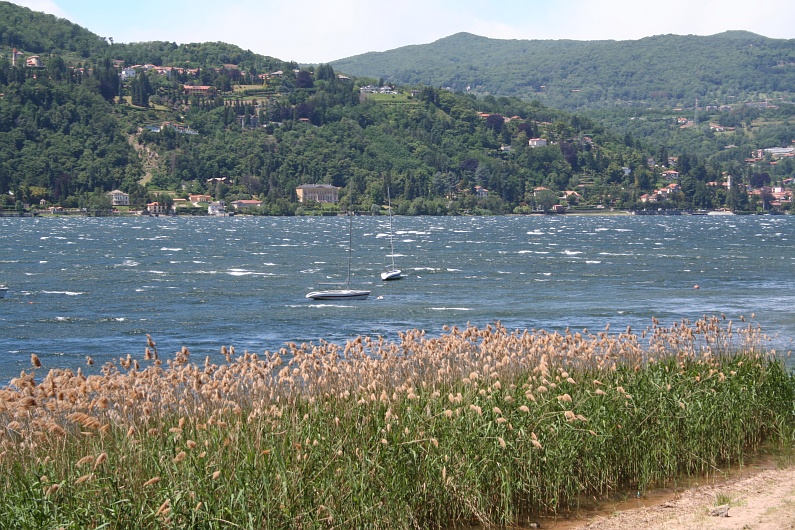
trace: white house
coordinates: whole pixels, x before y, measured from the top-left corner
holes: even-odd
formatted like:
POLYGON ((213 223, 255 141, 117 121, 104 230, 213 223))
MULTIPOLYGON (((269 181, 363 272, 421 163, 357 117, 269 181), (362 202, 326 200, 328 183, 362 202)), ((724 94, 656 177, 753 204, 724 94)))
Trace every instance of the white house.
POLYGON ((225 206, 225 201, 215 201, 208 204, 208 215, 225 215, 226 211, 225 206))
POLYGON ((545 139, 541 138, 530 138, 528 142, 530 147, 538 147, 545 146, 547 145, 547 141, 545 139))
POLYGON ((119 190, 114 190, 108 193, 111 195, 111 202, 112 206, 129 206, 130 202, 129 201, 129 194, 123 192, 119 190))

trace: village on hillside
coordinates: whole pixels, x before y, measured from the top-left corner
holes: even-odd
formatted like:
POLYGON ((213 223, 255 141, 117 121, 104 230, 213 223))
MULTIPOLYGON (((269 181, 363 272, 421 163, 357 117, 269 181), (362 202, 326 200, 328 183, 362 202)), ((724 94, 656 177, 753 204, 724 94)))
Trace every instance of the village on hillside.
MULTIPOLYGON (((573 213, 578 211, 619 209, 669 212, 679 210, 677 205, 686 199, 677 168, 678 158, 671 156, 665 165, 651 157, 647 162, 648 170, 656 177, 657 187, 652 191, 640 194, 635 205, 617 204, 615 198, 607 198, 596 204, 589 197, 590 177, 582 174, 572 189, 552 189, 546 186, 532 188, 533 207, 519 206, 515 213, 573 213)), ((258 213, 263 204, 262 197, 250 196, 229 201, 223 196, 169 192, 154 192, 158 198, 145 204, 145 208, 132 208, 129 194, 117 189, 107 192, 111 214, 158 215, 177 215, 181 214, 223 216, 246 213, 258 213)), ((744 194, 748 200, 748 211, 779 213, 792 210, 793 178, 786 178, 774 185, 769 182, 742 182, 740 177, 724 173, 721 179, 705 183, 709 189, 744 194)), ((150 74, 165 77, 180 76, 179 90, 185 98, 183 104, 189 106, 219 96, 219 87, 202 83, 203 69, 149 64, 125 65, 123 60, 115 60, 112 65, 117 69, 122 84, 150 74)), ((774 146, 752 150, 745 159, 746 165, 763 174, 766 167, 774 167, 783 161, 795 158, 795 139, 788 147, 774 146)), ((270 90, 286 75, 284 70, 262 73, 240 71, 234 63, 211 70, 235 83, 255 83, 270 90)), ((304 183, 296 188, 292 201, 306 205, 319 204, 337 205, 340 188, 329 184, 304 183)), ((591 148, 594 141, 588 136, 565 138, 556 137, 552 132, 553 124, 545 121, 533 121, 537 136, 527 139, 527 148, 534 149, 550 148, 564 142, 591 148)), ((264 92, 247 100, 252 106, 254 112, 236 116, 240 129, 281 126, 281 122, 267 118, 268 97, 264 92)), ((139 133, 159 134, 168 131, 186 135, 201 134, 185 123, 169 120, 140 127, 139 133)), ((83 213, 86 208, 68 209, 41 199, 38 204, 21 204, 25 211, 54 214, 83 213)), ((490 191, 480 184, 465 188, 454 188, 447 191, 446 198, 451 201, 468 194, 479 200, 489 197, 490 191)), ((25 55, 14 48, 11 54, 11 65, 35 69, 44 67, 40 55, 25 55)), ((366 85, 359 88, 361 97, 401 94, 401 89, 391 85, 366 85)), ((519 116, 505 116, 477 111, 477 117, 488 122, 499 121, 505 124, 523 119, 519 116)), ((676 126, 683 129, 696 127, 696 121, 679 115, 675 120, 676 126)), ((711 133, 731 133, 734 127, 708 122, 711 133)), ((728 105, 709 105, 702 108, 707 112, 730 112, 733 107, 728 105)), ((772 107, 766 102, 739 102, 734 106, 772 107)), ((499 154, 509 155, 517 146, 505 144, 499 146, 499 154)), ((295 68, 289 75, 312 77, 315 73, 295 68)), ((210 175, 206 182, 227 182, 228 176, 210 175)), ((417 97, 420 90, 412 89, 405 92, 410 97, 417 97)), ((301 117, 296 122, 312 125, 309 118, 301 117)), ((338 80, 351 81, 347 75, 335 74, 338 80)), ((624 166, 624 177, 630 177, 633 170, 624 166)), ((10 190, 8 203, 18 202, 10 190)), ((684 113, 683 109, 675 107, 674 112, 684 113)), ((735 149, 734 145, 726 145, 724 149, 735 149)))

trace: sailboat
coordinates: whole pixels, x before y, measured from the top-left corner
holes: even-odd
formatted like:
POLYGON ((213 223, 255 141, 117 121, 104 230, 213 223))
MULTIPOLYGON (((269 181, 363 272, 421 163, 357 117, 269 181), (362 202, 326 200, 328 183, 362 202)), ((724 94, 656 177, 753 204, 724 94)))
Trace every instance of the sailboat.
POLYGON ((345 288, 323 290, 313 291, 307 294, 305 298, 317 300, 359 300, 366 299, 372 292, 368 290, 358 290, 350 288, 351 264, 352 240, 352 217, 349 212, 349 231, 348 254, 348 271, 345 283, 345 288))
POLYGON ((387 187, 388 197, 389 219, 389 232, 390 248, 391 266, 385 271, 381 273, 381 280, 387 281, 398 280, 402 278, 402 271, 396 268, 394 261, 393 229, 392 224, 392 212, 390 191, 387 187))

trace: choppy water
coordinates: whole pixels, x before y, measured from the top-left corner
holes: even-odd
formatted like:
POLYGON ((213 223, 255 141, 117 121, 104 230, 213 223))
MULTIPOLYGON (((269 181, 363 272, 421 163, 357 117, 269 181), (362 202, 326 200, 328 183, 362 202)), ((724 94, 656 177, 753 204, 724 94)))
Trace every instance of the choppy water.
POLYGON ((314 302, 303 297, 319 283, 344 280, 347 268, 347 218, 18 218, 0 218, 0 281, 11 287, 6 299, 0 301, 0 385, 30 366, 30 353, 36 353, 47 368, 85 366, 85 356, 93 357, 97 366, 127 354, 142 356, 149 332, 163 357, 186 345, 197 358, 217 354, 223 344, 258 352, 280 348, 286 342, 332 341, 341 343, 358 335, 382 335, 394 340, 400 331, 419 327, 432 335, 441 333, 443 325, 485 325, 500 319, 509 329, 602 330, 608 322, 614 330, 647 328, 654 316, 666 325, 682 319, 722 313, 733 319, 754 314, 779 350, 791 349, 795 331, 795 216, 599 216, 529 216, 511 217, 395 218, 395 260, 407 277, 399 282, 382 283, 378 276, 388 258, 388 218, 357 217, 354 221, 353 285, 374 291, 368 300, 338 303, 314 302))

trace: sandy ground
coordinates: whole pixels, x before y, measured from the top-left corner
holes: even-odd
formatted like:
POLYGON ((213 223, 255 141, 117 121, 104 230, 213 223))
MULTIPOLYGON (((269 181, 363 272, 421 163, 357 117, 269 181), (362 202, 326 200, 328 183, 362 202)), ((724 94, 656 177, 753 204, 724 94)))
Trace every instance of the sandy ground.
POLYGON ((578 522, 571 521, 564 526, 568 529, 607 530, 628 529, 659 530, 666 529, 731 530, 795 529, 795 466, 783 469, 765 469, 745 472, 720 484, 696 486, 674 494, 661 495, 657 498, 635 502, 646 506, 631 508, 632 501, 612 506, 605 506, 601 513, 586 515, 578 522), (729 502, 728 517, 708 515, 719 499, 729 502))

